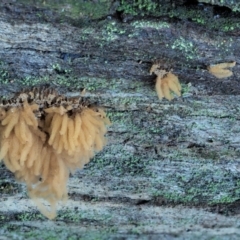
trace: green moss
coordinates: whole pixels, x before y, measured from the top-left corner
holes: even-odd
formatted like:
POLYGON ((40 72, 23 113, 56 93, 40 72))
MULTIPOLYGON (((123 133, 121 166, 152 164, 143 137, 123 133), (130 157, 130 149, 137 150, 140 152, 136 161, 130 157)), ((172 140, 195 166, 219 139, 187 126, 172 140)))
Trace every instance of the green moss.
MULTIPOLYGON (((111 79, 111 80, 103 78, 87 77, 78 77, 68 72, 69 73, 64 73, 62 74, 49 77, 50 76, 42 77, 26 77, 20 81, 21 86, 33 87, 39 85, 45 84, 49 84, 55 86, 62 87, 74 90, 75 91, 81 90, 85 88, 87 92, 103 91, 107 92, 112 91, 116 93, 116 92, 120 91, 122 84, 123 79, 111 79)), ((133 87, 139 88, 143 85, 145 84, 141 83, 134 83, 134 82, 129 85, 133 85, 133 87)))
POLYGON ((28 227, 27 229, 23 227, 14 225, 14 229, 15 227, 14 232, 13 232, 8 229, 4 229, 1 233, 4 233, 4 237, 11 239, 17 239, 38 240, 64 240, 94 240, 111 239, 111 234, 115 232, 114 228, 110 228, 105 230, 97 231, 90 231, 86 232, 77 230, 78 231, 71 229, 67 230, 66 227, 59 227, 59 225, 57 229, 44 228, 44 230, 41 230, 28 227))
MULTIPOLYGON (((239 16, 229 13, 229 17, 221 16, 213 20, 213 11, 210 7, 206 10, 203 10, 201 6, 183 6, 176 4, 175 8, 169 3, 162 4, 156 1, 152 0, 148 0, 134 1, 122 0, 119 7, 119 11, 123 11, 125 13, 133 16, 138 15, 149 15, 157 17, 168 16, 171 18, 177 18, 183 20, 187 20, 203 26, 211 30, 226 32, 235 30, 240 29, 239 16)), ((240 7, 236 6, 233 9, 233 11, 238 11, 240 7)), ((141 23, 139 26, 148 24, 141 23)), ((156 28, 159 28, 156 23, 156 28)))
POLYGON ((8 84, 9 82, 9 73, 8 73, 6 65, 5 66, 4 62, 0 61, 0 84, 8 84))
POLYGON ((48 7, 66 16, 70 16, 77 19, 82 18, 93 19, 97 19, 102 17, 108 15, 110 6, 111 6, 111 1, 106 0, 102 0, 95 2, 95 1, 73 0, 61 0, 57 1, 45 0, 46 1, 38 0, 33 0, 35 1, 27 0, 19 0, 19 2, 27 3, 28 4, 33 4, 42 7, 48 7))
POLYGON ((41 84, 46 84, 50 82, 50 78, 46 76, 47 77, 33 77, 29 76, 24 78, 20 81, 20 84, 23 86, 29 87, 33 87, 41 84))
POLYGON ((39 220, 43 220, 46 218, 43 215, 38 212, 39 213, 29 212, 24 212, 16 214, 15 213, 15 218, 19 221, 24 221, 22 222, 28 221, 39 220))
POLYGON ((184 175, 180 174, 176 174, 176 176, 171 175, 162 180, 157 183, 154 183, 155 189, 152 193, 152 195, 155 201, 163 200, 167 203, 172 203, 177 204, 181 203, 189 205, 190 204, 198 205, 199 204, 204 205, 208 205, 224 203, 232 203, 240 199, 239 194, 240 191, 236 184, 235 176, 228 174, 222 170, 218 170, 216 171, 209 169, 200 168, 198 171, 196 170, 189 176, 184 175), (224 179, 218 177, 220 176, 225 176, 224 179))
POLYGON ((158 6, 158 4, 153 0, 143 0, 133 1, 125 0, 121 0, 120 7, 119 5, 118 11, 124 11, 124 13, 132 15, 137 15, 139 14, 143 16, 155 12, 158 6))
POLYGON ((203 11, 203 9, 197 7, 193 8, 185 7, 178 7, 175 9, 171 9, 169 12, 169 16, 186 20, 189 20, 198 24, 202 25, 210 30, 222 31, 223 32, 232 31, 240 28, 240 24, 237 16, 221 17, 221 16, 213 20, 212 10, 209 9, 208 11, 203 11))
POLYGON ((14 194, 18 191, 19 187, 16 183, 12 183, 7 181, 8 180, 0 180, 0 194, 14 194))
POLYGON ((170 26, 170 24, 166 22, 162 21, 156 21, 158 22, 153 21, 141 20, 137 21, 135 21, 131 22, 131 25, 137 28, 152 28, 156 29, 169 28, 170 26))
POLYGON ((153 177, 153 173, 151 171, 148 167, 153 161, 150 161, 152 160, 147 161, 143 158, 145 157, 141 157, 122 149, 118 150, 121 151, 121 158, 107 157, 103 158, 99 156, 95 157, 90 163, 88 167, 92 172, 92 173, 96 172, 93 170, 97 170, 102 169, 104 172, 105 168, 107 168, 109 172, 110 170, 114 176, 125 176, 127 175, 132 176, 153 177))
POLYGON ((85 221, 89 222, 93 221, 102 222, 102 224, 108 224, 108 223, 111 219, 111 215, 109 214, 104 214, 100 212, 97 212, 93 210, 85 210, 87 211, 79 210, 72 211, 66 210, 62 210, 58 212, 58 215, 56 219, 57 221, 72 222, 80 222, 85 221))
POLYGON ((181 83, 182 91, 181 89, 182 96, 189 96, 187 95, 191 92, 192 84, 191 83, 185 84, 186 83, 181 83))
POLYGON ((108 42, 113 41, 117 39, 122 35, 125 33, 125 29, 115 22, 116 21, 112 21, 108 23, 102 28, 102 30, 100 36, 101 36, 100 40, 106 41, 108 42))
POLYGON ((195 47, 193 42, 189 40, 183 38, 183 37, 179 37, 181 38, 175 40, 172 44, 171 47, 172 49, 177 50, 181 52, 185 55, 187 59, 193 59, 197 57, 197 52, 196 47, 195 47))
POLYGON ((94 231, 85 232, 78 229, 71 229, 68 231, 65 226, 61 227, 61 224, 56 224, 59 226, 55 229, 53 229, 44 227, 44 232, 40 229, 35 229, 35 227, 31 227, 31 224, 27 225, 26 224, 33 221, 39 222, 39 226, 41 226, 41 221, 44 222, 49 221, 39 213, 31 213, 27 212, 17 213, 1 213, 0 215, 1 233, 7 238, 16 239, 9 237, 15 235, 19 237, 18 239, 40 239, 39 236, 41 236, 41 239, 97 239, 109 234, 115 231, 113 227, 109 227, 111 219, 111 215, 93 210, 90 209, 85 211, 75 210, 74 211, 64 210, 59 211, 57 218, 56 217, 55 222, 61 222, 68 223, 72 222, 80 224, 86 224, 90 225, 94 223, 94 225, 97 221, 99 225, 104 226, 100 232, 94 231), (15 220, 24 222, 24 224, 15 224, 15 220), (9 223, 13 219, 13 224, 9 223), (24 226, 28 226, 27 228, 24 226), (61 236, 61 238, 58 237, 61 236))

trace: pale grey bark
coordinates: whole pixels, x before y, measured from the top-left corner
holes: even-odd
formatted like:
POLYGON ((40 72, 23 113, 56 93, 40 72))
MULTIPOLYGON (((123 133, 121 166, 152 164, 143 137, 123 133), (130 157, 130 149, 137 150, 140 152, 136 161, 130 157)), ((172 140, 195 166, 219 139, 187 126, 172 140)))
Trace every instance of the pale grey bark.
POLYGON ((0 170, 1 198, 0 211, 1 239, 37 239, 49 238, 76 239, 80 237, 104 239, 138 239, 140 235, 144 239, 192 239, 198 237, 202 239, 238 239, 240 234, 239 226, 240 170, 240 98, 239 65, 233 68, 234 76, 220 80, 209 74, 206 67, 210 64, 232 61, 239 62, 239 36, 209 31, 192 23, 174 22, 168 19, 133 20, 125 24, 116 19, 106 19, 99 22, 89 23, 84 22, 74 26, 70 23, 59 23, 31 18, 23 11, 32 11, 19 6, 11 6, 7 10, 2 6, 0 20, 0 57, 2 62, 1 93, 5 96, 19 91, 23 84, 30 86, 45 84, 58 88, 68 96, 77 96, 82 88, 87 88, 86 96, 105 108, 112 122, 107 135, 109 144, 84 169, 74 174, 69 181, 69 200, 65 206, 59 206, 59 214, 55 221, 49 221, 42 217, 26 195, 25 188, 15 183, 13 176, 2 166, 0 170), (178 76, 183 88, 183 96, 170 102, 166 100, 160 101, 154 89, 154 76, 149 76, 149 70, 153 59, 159 59, 178 76), (16 20, 11 20, 11 15, 16 16, 14 9, 18 8, 22 10, 16 20))

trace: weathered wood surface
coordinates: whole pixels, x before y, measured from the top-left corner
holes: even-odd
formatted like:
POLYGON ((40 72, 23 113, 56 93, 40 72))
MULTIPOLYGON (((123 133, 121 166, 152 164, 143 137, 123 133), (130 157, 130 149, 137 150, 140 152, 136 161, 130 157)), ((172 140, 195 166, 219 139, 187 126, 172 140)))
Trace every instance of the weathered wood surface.
POLYGON ((140 235, 144 239, 192 239, 200 236, 204 239, 216 238, 229 239, 238 239, 240 235, 239 207, 240 191, 240 111, 239 51, 240 41, 237 32, 225 33, 210 30, 187 21, 173 21, 169 18, 153 19, 134 19, 126 23, 112 17, 97 22, 62 23, 58 21, 58 16, 45 9, 38 9, 15 4, 7 5, 1 4, 0 27, 1 95, 10 95, 24 86, 33 86, 41 84, 48 84, 59 89, 69 96, 77 96, 82 88, 87 88, 87 95, 99 104, 105 107, 113 123, 109 129, 107 146, 82 170, 71 176, 69 183, 69 200, 65 206, 59 206, 59 214, 55 221, 49 221, 42 217, 27 196, 24 187, 15 183, 13 176, 2 166, 0 170, 1 198, 0 211, 1 239, 34 239, 41 234, 40 239, 68 239, 89 238, 96 239, 138 239, 140 235), (178 75, 183 87, 183 96, 172 101, 159 101, 154 90, 154 77, 148 74, 153 59, 161 59, 178 75), (206 65, 236 60, 237 64, 233 69, 234 75, 230 78, 219 80, 209 74, 206 69, 206 65))

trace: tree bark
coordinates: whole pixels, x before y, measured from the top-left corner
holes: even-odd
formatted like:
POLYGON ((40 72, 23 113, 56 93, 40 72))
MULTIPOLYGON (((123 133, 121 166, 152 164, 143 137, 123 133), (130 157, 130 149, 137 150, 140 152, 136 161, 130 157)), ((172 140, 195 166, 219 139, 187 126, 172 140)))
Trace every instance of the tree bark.
MULTIPOLYGON (((0 209, 1 239, 14 238, 15 234, 24 238, 36 238, 41 234, 41 239, 55 238, 59 237, 73 239, 84 238, 132 239, 139 234, 147 239, 171 239, 175 237, 182 239, 192 239, 204 236, 208 239, 215 237, 225 239, 240 237, 239 223, 240 177, 240 98, 239 63, 240 41, 238 29, 226 31, 222 29, 214 30, 190 20, 165 16, 157 17, 131 17, 129 21, 118 14, 92 21, 65 19, 63 24, 59 15, 46 8, 27 7, 13 2, 12 4, 0 3, 0 30, 1 86, 0 91, 2 96, 9 97, 23 88, 46 85, 57 89, 68 96, 79 96, 81 90, 86 88, 86 96, 105 108, 112 122, 107 135, 109 144, 83 169, 74 174, 69 181, 69 201, 63 206, 59 206, 58 216, 55 221, 48 221, 40 214, 27 196, 24 186, 16 183, 12 174, 2 165, 0 169, 0 209), (150 76, 149 72, 152 62, 158 58, 167 69, 173 69, 173 73, 178 75, 182 88, 182 96, 171 101, 159 100, 154 88, 155 76, 150 76), (231 78, 218 79, 207 71, 207 66, 218 63, 236 61, 237 65, 232 69, 234 74, 231 78)), ((213 7, 205 6, 210 12, 213 7)), ((216 20, 212 14, 212 21, 216 20)))

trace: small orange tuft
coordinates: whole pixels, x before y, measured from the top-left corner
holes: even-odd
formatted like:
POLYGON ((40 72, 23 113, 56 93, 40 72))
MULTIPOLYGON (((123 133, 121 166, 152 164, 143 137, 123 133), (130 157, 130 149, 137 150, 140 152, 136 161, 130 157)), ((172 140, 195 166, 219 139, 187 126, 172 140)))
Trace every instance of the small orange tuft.
POLYGON ((110 122, 105 113, 102 109, 94 108, 89 107, 85 102, 80 99, 67 99, 62 96, 55 95, 55 93, 51 92, 45 96, 43 92, 37 93, 32 92, 21 94, 5 103, 0 103, 0 159, 2 159, 8 169, 15 174, 15 178, 20 181, 26 183, 29 195, 35 202, 42 214, 51 219, 56 216, 56 204, 60 201, 67 199, 67 183, 70 173, 82 167, 98 152, 102 150, 106 142, 105 135, 107 131, 106 127, 110 122), (49 203, 50 207, 46 208, 39 200, 41 198, 49 203))
POLYGON ((150 74, 154 73, 157 75, 155 88, 156 88, 157 93, 160 100, 164 97, 169 100, 171 100, 174 98, 171 92, 174 92, 176 95, 181 96, 181 86, 179 82, 178 77, 171 72, 172 71, 168 72, 165 70, 160 68, 160 64, 158 63, 154 63, 151 68, 150 70, 150 74))
POLYGON ((236 62, 231 62, 233 63, 222 63, 214 65, 208 67, 208 71, 213 75, 218 78, 225 78, 229 77, 233 75, 232 71, 226 68, 231 68, 235 66, 236 64, 236 62))

